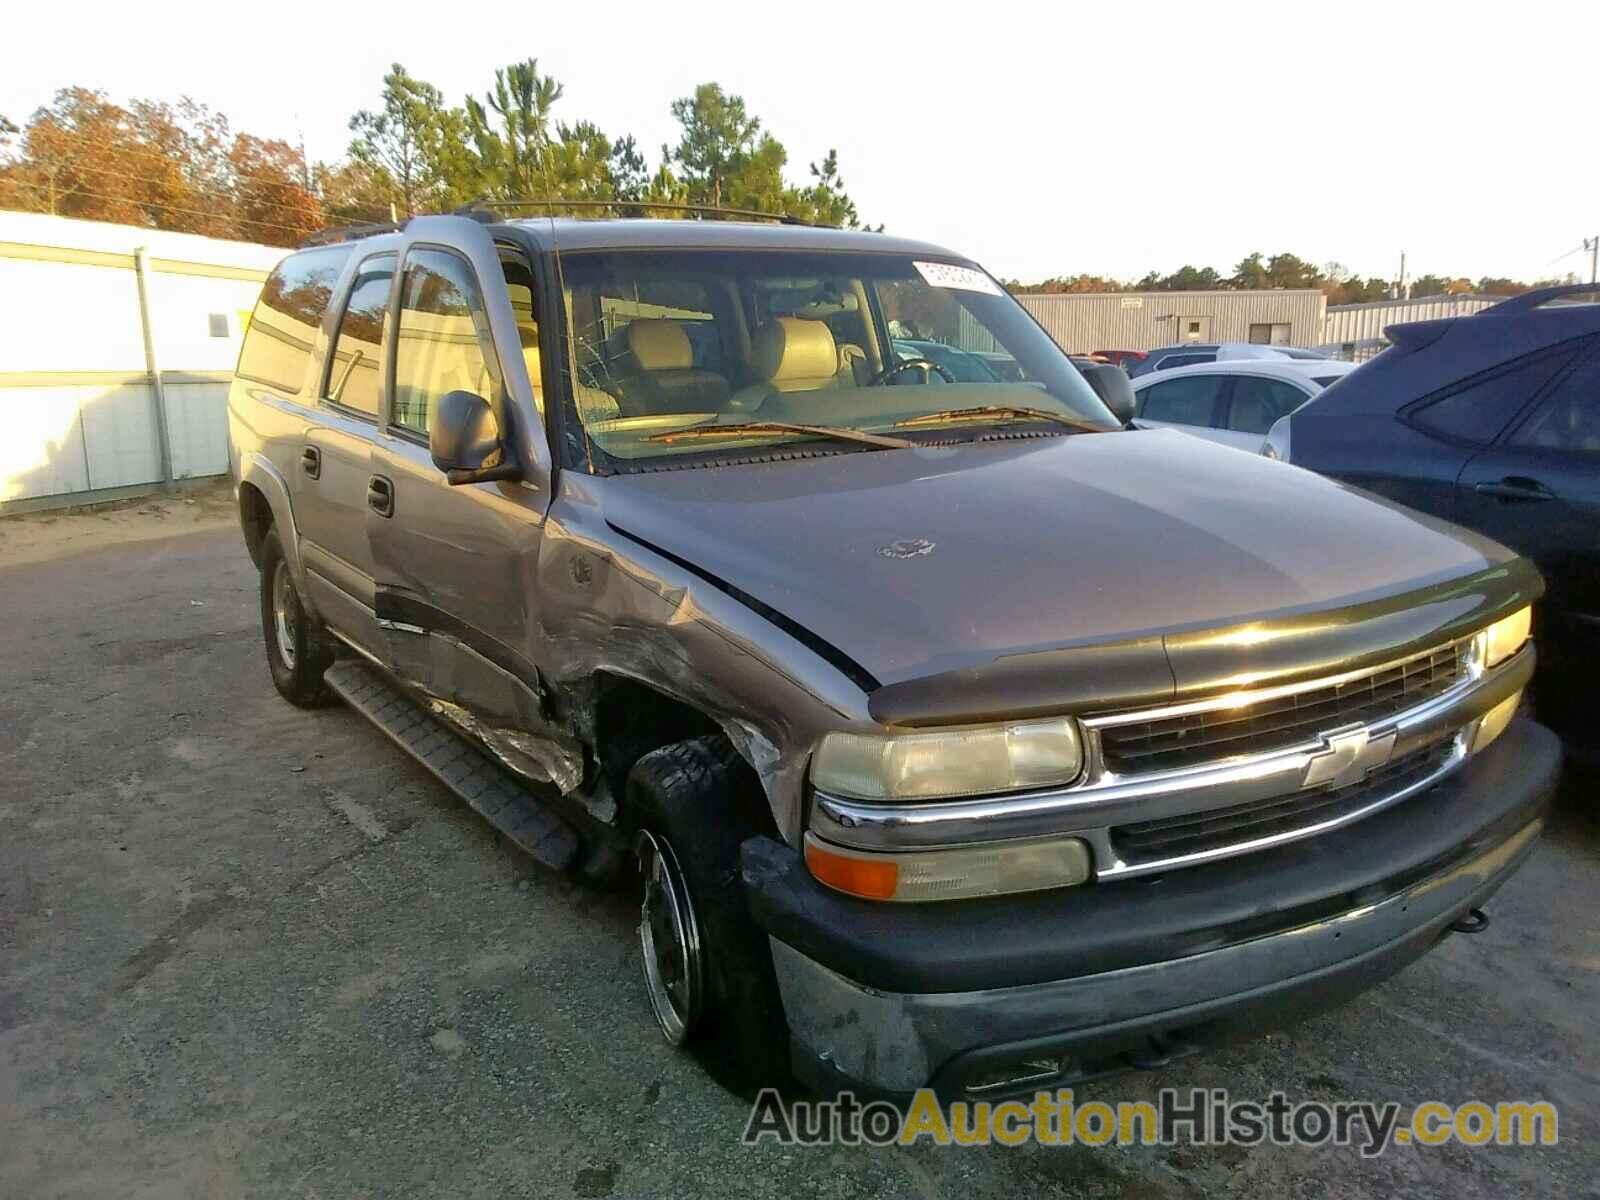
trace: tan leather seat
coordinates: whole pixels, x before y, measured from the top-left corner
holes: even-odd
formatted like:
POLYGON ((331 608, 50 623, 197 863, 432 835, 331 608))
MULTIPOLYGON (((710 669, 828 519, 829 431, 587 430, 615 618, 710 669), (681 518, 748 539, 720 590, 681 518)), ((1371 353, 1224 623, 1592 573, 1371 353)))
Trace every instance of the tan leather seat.
POLYGON ((726 404, 730 388, 723 376, 693 367, 693 348, 686 332, 677 321, 657 318, 638 318, 626 324, 617 336, 623 373, 618 382, 623 411, 628 415, 719 411, 726 404))
POLYGON ((840 381, 842 359, 830 329, 820 321, 780 316, 757 328, 752 338, 751 365, 760 382, 740 390, 727 403, 731 411, 754 412, 774 393, 810 390, 836 386, 840 381))
POLYGON ((752 364, 758 375, 774 390, 782 392, 815 389, 831 383, 839 371, 840 359, 831 330, 823 322, 782 316, 758 328, 752 342, 752 364))

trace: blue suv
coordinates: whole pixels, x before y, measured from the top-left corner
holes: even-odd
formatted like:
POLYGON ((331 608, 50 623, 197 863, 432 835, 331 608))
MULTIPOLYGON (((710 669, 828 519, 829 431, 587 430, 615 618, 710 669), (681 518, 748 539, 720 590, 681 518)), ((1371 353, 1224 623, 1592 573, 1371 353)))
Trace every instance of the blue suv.
POLYGON ((1544 717, 1572 728, 1580 717, 1584 666, 1600 656, 1600 290, 1589 284, 1531 291, 1470 316, 1392 326, 1385 331, 1393 346, 1272 427, 1264 453, 1354 485, 1489 536, 1536 561, 1549 589, 1536 618, 1541 646, 1539 689, 1544 717))

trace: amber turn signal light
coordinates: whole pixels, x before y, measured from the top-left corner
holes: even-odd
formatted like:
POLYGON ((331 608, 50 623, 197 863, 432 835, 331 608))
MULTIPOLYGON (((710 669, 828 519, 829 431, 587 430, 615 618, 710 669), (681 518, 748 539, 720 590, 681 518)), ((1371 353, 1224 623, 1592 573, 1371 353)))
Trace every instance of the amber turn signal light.
POLYGON ((815 838, 807 836, 804 847, 805 861, 813 876, 824 884, 848 894, 870 899, 887 900, 894 896, 898 885, 899 867, 894 860, 837 853, 815 838))

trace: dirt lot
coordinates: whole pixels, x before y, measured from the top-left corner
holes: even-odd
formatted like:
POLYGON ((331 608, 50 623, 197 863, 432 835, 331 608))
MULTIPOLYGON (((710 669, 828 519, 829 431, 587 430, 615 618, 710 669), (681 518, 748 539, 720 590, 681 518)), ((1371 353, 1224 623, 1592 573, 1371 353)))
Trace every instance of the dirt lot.
POLYGON ((303 713, 277 699, 264 666, 256 613, 256 578, 222 506, 206 500, 128 506, 116 513, 0 520, 0 1056, 0 1197, 684 1196, 1141 1197, 1253 1196, 1600 1197, 1600 827, 1595 786, 1569 780, 1552 829, 1531 862, 1492 904, 1493 926, 1481 936, 1451 938, 1425 960, 1342 1011, 1249 1045, 1080 1089, 1080 1099, 1148 1099, 1159 1086, 1230 1088, 1234 1096, 1385 1100, 1550 1099, 1561 1108, 1561 1145, 1545 1149, 1403 1149, 1363 1162, 1353 1150, 1202 1148, 950 1150, 743 1149, 737 1141, 747 1107, 656 1036, 638 978, 631 914, 623 903, 540 873, 348 710, 303 713))

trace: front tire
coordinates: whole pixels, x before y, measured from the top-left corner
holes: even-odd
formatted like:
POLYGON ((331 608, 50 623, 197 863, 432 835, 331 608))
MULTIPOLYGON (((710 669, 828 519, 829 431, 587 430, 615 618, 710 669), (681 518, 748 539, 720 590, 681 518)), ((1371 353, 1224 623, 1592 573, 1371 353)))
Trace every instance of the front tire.
POLYGON ((671 744, 642 756, 627 775, 626 805, 643 884, 639 930, 646 990, 658 1023, 668 1043, 712 1052, 738 1087, 784 1086, 790 1081, 787 1032, 767 938, 748 914, 739 869, 739 847, 746 838, 768 830, 764 795, 756 775, 720 735, 671 744))
POLYGON ((261 547, 261 612, 266 652, 273 683, 283 697, 299 707, 314 708, 328 704, 330 695, 322 676, 335 657, 330 640, 304 609, 277 532, 274 527, 265 534, 261 547))

